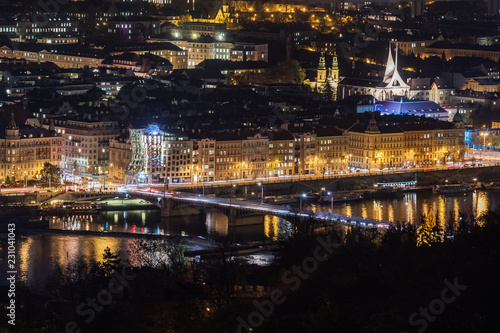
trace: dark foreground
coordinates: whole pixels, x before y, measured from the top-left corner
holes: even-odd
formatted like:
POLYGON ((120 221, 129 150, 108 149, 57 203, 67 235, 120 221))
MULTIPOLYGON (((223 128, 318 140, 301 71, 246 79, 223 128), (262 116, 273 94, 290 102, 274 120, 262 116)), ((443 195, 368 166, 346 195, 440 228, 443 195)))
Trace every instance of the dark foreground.
POLYGON ((15 330, 2 319, 1 332, 215 332, 318 332, 500 332, 498 316, 500 289, 500 212, 490 212, 480 221, 470 221, 464 216, 456 223, 450 220, 446 225, 432 217, 423 218, 419 230, 412 226, 395 226, 383 235, 372 231, 333 229, 317 231, 307 221, 296 224, 295 232, 279 242, 274 263, 266 267, 251 265, 231 255, 234 248, 229 241, 221 241, 219 253, 189 261, 184 258, 182 239, 154 240, 138 239, 130 255, 130 262, 124 263, 111 250, 104 253, 102 262, 90 263, 82 259, 56 270, 49 282, 36 288, 18 283, 16 294, 17 307, 15 330))

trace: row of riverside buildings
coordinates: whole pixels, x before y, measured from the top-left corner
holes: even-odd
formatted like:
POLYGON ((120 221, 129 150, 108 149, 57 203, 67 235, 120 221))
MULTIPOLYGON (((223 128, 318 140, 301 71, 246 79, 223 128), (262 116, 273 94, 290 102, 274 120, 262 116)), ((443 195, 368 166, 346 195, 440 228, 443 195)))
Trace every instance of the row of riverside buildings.
POLYGON ((357 121, 345 128, 334 127, 320 127, 307 132, 284 129, 273 131, 245 131, 218 133, 203 138, 189 138, 183 132, 165 131, 155 124, 140 129, 120 127, 118 121, 72 120, 51 120, 49 124, 39 127, 17 125, 12 114, 11 120, 0 140, 0 179, 5 180, 7 176, 18 180, 26 178, 31 179, 38 176, 45 162, 60 165, 64 170, 82 175, 108 174, 109 178, 128 183, 173 183, 273 177, 310 174, 321 175, 352 171, 412 167, 434 167, 462 161, 465 151, 463 122, 457 113, 452 122, 432 121, 423 119, 406 122, 377 122, 374 116, 368 123, 357 121))
POLYGON ((143 129, 131 129, 129 133, 110 140, 109 177, 128 183, 178 183, 191 181, 196 182, 241 179, 259 179, 299 174, 303 175, 310 174, 320 175, 365 170, 371 171, 389 168, 420 167, 434 167, 462 161, 465 153, 464 138, 464 126, 458 114, 452 122, 437 122, 419 121, 398 124, 392 123, 377 123, 374 117, 367 124, 357 121, 348 128, 328 127, 317 128, 309 132, 297 132, 284 129, 276 131, 240 131, 232 133, 215 134, 205 138, 191 139, 181 134, 163 131, 155 124, 143 129))

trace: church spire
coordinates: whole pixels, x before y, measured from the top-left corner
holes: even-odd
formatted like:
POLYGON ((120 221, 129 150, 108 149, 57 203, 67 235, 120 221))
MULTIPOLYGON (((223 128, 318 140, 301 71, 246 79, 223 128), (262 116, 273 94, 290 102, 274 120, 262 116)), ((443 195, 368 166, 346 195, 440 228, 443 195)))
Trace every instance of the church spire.
POLYGON ((340 80, 339 79, 339 69, 337 55, 336 51, 334 51, 331 70, 330 71, 330 77, 332 89, 332 98, 335 102, 337 99, 337 88, 340 80))
POLYGON ((338 60, 336 51, 334 51, 334 53, 332 63, 332 70, 338 70, 338 60))
POLYGON ((11 116, 10 121, 8 125, 8 129, 18 129, 17 125, 14 118, 14 112, 11 112, 11 116))
POLYGON ((12 112, 10 121, 8 125, 5 129, 5 134, 7 139, 14 139, 19 138, 19 129, 15 121, 14 116, 14 112, 12 112))
POLYGON ((54 123, 54 120, 51 118, 50 120, 49 131, 51 135, 56 135, 56 131, 54 123))
POLYGON ((376 119, 375 118, 375 114, 376 113, 372 112, 372 116, 367 127, 366 131, 373 132, 379 132, 379 130, 376 119))
POLYGON ((386 88, 395 87, 407 87, 407 85, 401 77, 397 67, 398 65, 398 51, 396 47, 395 52, 396 52, 395 57, 395 61, 393 60, 391 46, 389 46, 389 52, 387 65, 385 73, 383 82, 386 84, 386 88))
POLYGON ((383 82, 388 83, 392 77, 394 72, 395 66, 392 55, 392 52, 391 45, 389 45, 389 50, 388 57, 386 65, 386 68, 384 76, 383 82))
POLYGON ((326 70, 326 63, 325 58, 323 52, 322 52, 320 57, 318 70, 326 70))
POLYGON ((327 71, 325 62, 325 58, 323 53, 321 53, 319 64, 317 72, 316 84, 316 88, 320 91, 323 89, 323 85, 324 85, 327 79, 327 71))

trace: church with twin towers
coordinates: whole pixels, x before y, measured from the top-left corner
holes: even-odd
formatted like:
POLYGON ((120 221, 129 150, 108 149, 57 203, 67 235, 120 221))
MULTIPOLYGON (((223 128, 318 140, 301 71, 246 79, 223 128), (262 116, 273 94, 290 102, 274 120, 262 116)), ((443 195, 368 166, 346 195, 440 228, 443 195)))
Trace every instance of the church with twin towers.
POLYGON ((309 83, 312 89, 320 93, 328 95, 328 99, 337 100, 337 90, 339 82, 339 73, 338 60, 336 51, 333 56, 332 65, 330 68, 327 68, 324 54, 322 53, 320 57, 318 69, 317 70, 316 81, 309 83))

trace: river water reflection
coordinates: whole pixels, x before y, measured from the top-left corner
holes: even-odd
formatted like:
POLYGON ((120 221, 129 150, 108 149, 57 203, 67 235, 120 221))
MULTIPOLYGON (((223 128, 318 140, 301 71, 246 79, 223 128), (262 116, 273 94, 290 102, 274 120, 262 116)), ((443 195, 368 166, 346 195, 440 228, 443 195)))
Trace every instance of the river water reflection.
MULTIPOLYGON (((287 221, 271 216, 261 217, 257 224, 253 225, 228 228, 226 216, 216 211, 209 211, 203 221, 197 215, 186 218, 162 218, 159 210, 134 210, 130 211, 109 211, 96 215, 49 216, 50 229, 103 232, 99 235, 78 233, 72 234, 44 233, 38 234, 18 235, 17 244, 19 278, 30 283, 41 283, 52 271, 56 263, 65 266, 69 260, 81 256, 90 261, 102 260, 102 254, 105 248, 109 247, 114 251, 120 252, 122 259, 127 259, 130 246, 133 241, 131 237, 112 237, 106 232, 117 232, 129 234, 149 234, 199 236, 209 238, 216 238, 231 235, 232 239, 237 242, 260 240, 277 240, 280 234, 288 231, 291 227, 287 221)), ((392 221, 406 221, 417 224, 421 215, 433 211, 443 222, 451 218, 457 219, 459 212, 477 217, 488 209, 496 209, 500 204, 500 192, 491 192, 477 191, 464 195, 448 197, 433 194, 430 190, 405 194, 405 198, 390 200, 365 200, 334 206, 334 212, 349 215, 366 217, 392 221)), ((330 205, 307 204, 308 209, 329 211, 330 205)), ((1 281, 6 281, 4 276, 0 276, 1 281)), ((5 274, 5 270, 0 275, 5 274)))
MULTIPOLYGON (((422 214, 427 214, 431 211, 438 216, 441 221, 447 221, 451 219, 457 220, 460 213, 475 217, 476 219, 488 210, 498 208, 500 204, 500 192, 476 191, 470 193, 454 196, 445 196, 432 193, 432 191, 421 191, 417 192, 409 192, 405 194, 404 198, 396 199, 382 199, 364 200, 340 204, 334 204, 333 209, 334 212, 351 216, 358 216, 366 218, 371 218, 393 222, 397 221, 413 223, 418 223, 422 214)), ((330 205, 318 205, 312 204, 307 207, 312 210, 330 211, 330 205)))
POLYGON ((284 232, 291 226, 288 222, 274 216, 256 217, 250 220, 251 224, 232 228, 228 227, 227 217, 223 213, 216 211, 208 211, 205 218, 201 221, 199 216, 174 217, 170 218, 161 217, 160 210, 134 210, 130 211, 108 211, 92 215, 87 214, 63 216, 49 216, 49 229, 101 232, 112 232, 140 234, 198 236, 216 238, 224 237, 230 235, 237 242, 264 240, 276 240, 280 232, 284 232))

